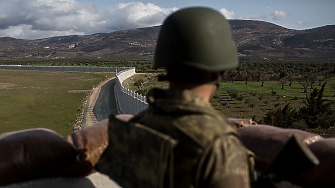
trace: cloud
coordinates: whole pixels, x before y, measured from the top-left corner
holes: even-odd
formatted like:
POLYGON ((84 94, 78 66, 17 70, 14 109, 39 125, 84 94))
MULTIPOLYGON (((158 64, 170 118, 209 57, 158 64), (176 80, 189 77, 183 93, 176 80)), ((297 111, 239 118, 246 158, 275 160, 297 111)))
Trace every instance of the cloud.
POLYGON ((241 15, 235 14, 235 12, 234 11, 230 11, 230 13, 227 9, 223 8, 219 10, 227 19, 236 19, 253 20, 266 20, 266 16, 264 15, 241 15))
POLYGON ((305 22, 298 20, 297 23, 297 25, 302 26, 308 26, 311 24, 307 22, 305 22))
POLYGON ((275 11, 271 13, 271 16, 273 16, 273 20, 280 20, 285 18, 289 15, 287 13, 281 10, 277 11, 275 11))
POLYGON ((318 15, 318 12, 315 10, 314 10, 311 12, 315 15, 318 15))
POLYGON ((122 3, 109 7, 106 9, 91 3, 80 3, 74 0, 4 0, 0 2, 0 36, 6 36, 18 38, 32 39, 48 37, 58 35, 91 34, 99 32, 110 32, 118 30, 141 27, 147 27, 161 24, 165 17, 178 9, 176 8, 165 9, 149 3, 145 4, 138 2, 128 3, 126 4, 122 3))
POLYGON ((109 28, 113 30, 118 30, 122 28, 131 28, 151 26, 156 25, 160 25, 167 15, 179 9, 175 8, 169 9, 164 9, 157 6, 149 3, 145 5, 141 3, 121 3, 114 6, 109 7, 108 10, 109 17, 105 20, 109 28))

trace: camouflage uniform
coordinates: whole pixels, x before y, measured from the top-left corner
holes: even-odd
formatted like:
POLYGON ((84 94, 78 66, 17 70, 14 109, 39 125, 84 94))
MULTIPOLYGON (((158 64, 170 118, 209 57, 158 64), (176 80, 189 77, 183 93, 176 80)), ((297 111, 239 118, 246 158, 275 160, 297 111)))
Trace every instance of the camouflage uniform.
POLYGON ((186 90, 174 91, 172 94, 169 90, 153 89, 148 93, 147 99, 150 106, 147 110, 143 111, 129 121, 139 123, 160 132, 170 136, 179 142, 173 150, 174 154, 174 187, 181 187, 185 188, 196 187, 211 187, 240 188, 250 187, 248 161, 248 156, 239 136, 229 123, 226 120, 226 118, 217 113, 205 99, 190 91, 186 90))

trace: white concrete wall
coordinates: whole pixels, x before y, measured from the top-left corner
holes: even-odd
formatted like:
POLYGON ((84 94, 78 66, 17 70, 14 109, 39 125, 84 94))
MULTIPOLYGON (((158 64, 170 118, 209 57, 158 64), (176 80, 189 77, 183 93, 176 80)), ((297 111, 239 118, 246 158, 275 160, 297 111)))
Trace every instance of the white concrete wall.
POLYGON ((130 68, 132 69, 125 70, 121 72, 117 73, 116 78, 117 79, 114 90, 117 107, 118 113, 121 114, 132 114, 134 115, 148 107, 148 105, 146 101, 146 97, 139 94, 123 87, 122 84, 123 81, 135 74, 135 68, 130 68))

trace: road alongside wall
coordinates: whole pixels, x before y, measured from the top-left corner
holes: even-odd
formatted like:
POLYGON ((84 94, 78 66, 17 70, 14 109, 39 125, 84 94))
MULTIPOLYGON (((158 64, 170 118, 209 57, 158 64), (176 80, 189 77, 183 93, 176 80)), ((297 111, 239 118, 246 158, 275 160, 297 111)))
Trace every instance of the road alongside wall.
POLYGON ((100 88, 100 91, 94 106, 93 111, 94 114, 97 121, 100 121, 108 118, 110 114, 116 115, 118 114, 116 102, 115 97, 114 86, 115 88, 115 83, 117 80, 116 78, 112 78, 114 79, 110 80, 106 83, 100 88))

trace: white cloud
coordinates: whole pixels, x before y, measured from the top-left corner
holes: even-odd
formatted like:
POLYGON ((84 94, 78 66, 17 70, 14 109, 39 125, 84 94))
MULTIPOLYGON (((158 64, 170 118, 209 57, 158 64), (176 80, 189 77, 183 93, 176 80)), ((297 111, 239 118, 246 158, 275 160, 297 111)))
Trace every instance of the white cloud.
POLYGON ((318 15, 318 12, 315 10, 314 10, 311 12, 315 15, 318 15))
POLYGON ((298 20, 297 23, 297 25, 302 26, 308 26, 311 24, 307 22, 305 22, 298 20))
POLYGON ((235 15, 234 11, 229 12, 227 9, 223 8, 219 10, 221 11, 220 12, 227 18, 225 19, 235 19, 236 15, 235 15))
POLYGON ((138 2, 134 3, 121 3, 117 5, 108 8, 109 16, 106 21, 110 29, 114 30, 118 30, 126 27, 130 28, 150 26, 156 25, 160 25, 167 15, 177 10, 177 8, 167 9, 161 8, 153 4, 149 3, 145 5, 141 3, 138 2))
POLYGON ((57 35, 90 34, 100 32, 111 32, 116 30, 120 30, 132 28, 153 26, 161 24, 165 17, 172 12, 177 10, 177 8, 165 9, 149 3, 145 4, 139 2, 127 3, 128 4, 121 3, 106 9, 100 7, 94 4, 88 3, 80 3, 74 0, 5 0, 0 2, 0 37, 5 36, 28 39, 33 39, 53 36, 57 35))
POLYGON ((225 19, 237 19, 254 20, 266 20, 266 16, 264 15, 239 15, 234 13, 236 12, 232 11, 230 13, 227 9, 223 8, 219 10, 221 11, 220 12, 227 18, 225 19))
POLYGON ((280 20, 285 18, 289 15, 287 13, 281 10, 277 11, 275 11, 271 13, 271 16, 273 16, 273 20, 280 20))

